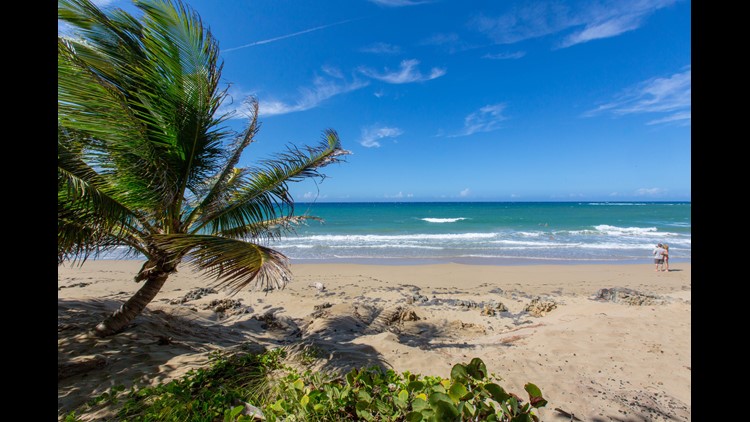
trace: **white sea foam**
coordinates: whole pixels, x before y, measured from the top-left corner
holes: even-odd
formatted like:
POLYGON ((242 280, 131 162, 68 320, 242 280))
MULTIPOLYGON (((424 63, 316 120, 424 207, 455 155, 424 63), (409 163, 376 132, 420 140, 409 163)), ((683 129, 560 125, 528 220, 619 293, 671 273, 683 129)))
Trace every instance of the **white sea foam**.
POLYGON ((629 203, 609 202, 598 202, 594 203, 588 203, 588 205, 599 206, 644 206, 649 204, 643 203, 629 203))
POLYGON ((459 221, 468 219, 463 217, 459 217, 457 218, 421 218, 421 220, 432 223, 450 223, 459 221))
POLYGON ((416 234, 394 235, 376 235, 372 234, 368 235, 316 235, 301 237, 297 240, 302 240, 320 242, 371 242, 394 241, 419 240, 458 240, 485 239, 497 237, 497 233, 447 233, 443 234, 416 234))

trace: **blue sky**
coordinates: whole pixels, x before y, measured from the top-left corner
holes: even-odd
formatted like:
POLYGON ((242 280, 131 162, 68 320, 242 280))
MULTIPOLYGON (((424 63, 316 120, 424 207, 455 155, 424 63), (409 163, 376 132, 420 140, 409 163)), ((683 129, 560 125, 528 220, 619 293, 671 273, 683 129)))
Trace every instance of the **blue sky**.
MULTIPOLYGON (((243 99, 250 95, 259 99, 261 128, 256 142, 248 147, 240 165, 249 165, 291 146, 316 145, 327 128, 336 130, 349 154, 344 163, 324 168, 327 177, 320 183, 304 182, 291 185, 296 201, 680 201, 691 201, 691 2, 686 0, 568 1, 344 0, 192 0, 185 2, 196 10, 219 42, 224 63, 223 80, 232 96, 222 111, 236 113, 230 125, 238 130, 243 129, 243 99)), ((132 10, 128 2, 111 1, 98 4, 132 10)))

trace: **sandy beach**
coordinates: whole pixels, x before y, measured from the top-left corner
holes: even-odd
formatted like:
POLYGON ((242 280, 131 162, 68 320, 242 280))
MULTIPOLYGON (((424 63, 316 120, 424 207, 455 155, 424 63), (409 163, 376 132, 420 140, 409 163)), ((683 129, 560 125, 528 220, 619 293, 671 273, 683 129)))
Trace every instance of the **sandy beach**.
MULTIPOLYGON (((141 261, 87 261, 82 267, 58 266, 58 368, 78 360, 95 359, 100 364, 84 373, 58 375, 58 419, 114 386, 146 385, 181 377, 191 369, 207 364, 211 351, 253 347, 284 347, 293 352, 307 347, 317 351, 316 369, 345 371, 353 367, 376 365, 419 374, 449 376, 452 365, 480 357, 506 390, 527 398, 523 385, 530 381, 538 386, 549 403, 536 413, 545 421, 581 420, 586 421, 691 421, 691 264, 673 264, 669 272, 655 272, 651 263, 632 265, 546 265, 490 266, 449 264, 412 266, 406 265, 292 264, 293 280, 285 290, 273 292, 244 291, 234 295, 210 287, 213 281, 183 265, 127 331, 102 340, 86 332, 141 287, 133 281, 141 261)), ((107 419, 107 413, 100 410, 84 418, 107 419)))

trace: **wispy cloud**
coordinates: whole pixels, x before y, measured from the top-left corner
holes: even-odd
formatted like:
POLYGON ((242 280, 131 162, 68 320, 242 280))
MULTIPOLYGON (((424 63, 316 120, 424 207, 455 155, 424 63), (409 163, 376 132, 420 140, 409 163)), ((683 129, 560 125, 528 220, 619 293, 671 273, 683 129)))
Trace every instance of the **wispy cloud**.
POLYGON ((468 197, 470 194, 470 189, 468 188, 466 188, 461 191, 460 190, 459 196, 462 197, 468 197))
POLYGON ((323 25, 288 34, 276 37, 254 42, 246 44, 241 46, 224 49, 221 51, 224 53, 233 51, 249 47, 266 44, 294 37, 316 31, 339 25, 354 21, 351 19, 329 24, 323 25))
POLYGON ((488 132, 496 130, 500 128, 500 122, 507 119, 503 114, 507 104, 501 103, 496 104, 487 105, 472 113, 466 116, 464 120, 464 129, 459 133, 450 137, 466 136, 481 132, 488 132))
POLYGON ((653 125, 665 123, 675 122, 684 123, 686 124, 691 122, 691 111, 687 111, 685 112, 679 112, 663 118, 657 119, 647 122, 647 125, 653 125))
MULTIPOLYGON (((231 98, 242 98, 253 97, 258 98, 259 108, 259 114, 265 116, 279 115, 308 110, 316 107, 331 97, 356 90, 368 85, 369 82, 356 79, 349 81, 345 80, 343 74, 335 68, 324 67, 323 71, 329 77, 317 76, 312 83, 312 87, 302 87, 298 89, 299 95, 295 101, 287 102, 269 97, 263 97, 254 92, 244 92, 235 87, 230 90, 231 98)), ((249 114, 250 110, 247 104, 243 102, 238 104, 227 104, 220 109, 219 113, 232 113, 232 119, 245 119, 249 114)))
POLYGON ((444 75, 446 73, 445 69, 435 67, 431 69, 429 74, 424 75, 416 68, 420 62, 415 59, 401 61, 399 70, 395 71, 390 71, 386 68, 383 73, 378 72, 368 68, 360 67, 360 72, 369 77, 389 83, 395 84, 399 84, 425 81, 434 79, 444 75))
POLYGON ((368 53, 383 54, 398 54, 401 52, 401 48, 398 46, 382 42, 378 42, 367 46, 360 49, 360 51, 368 53))
POLYGON ((565 32, 563 40, 559 42, 559 47, 563 48, 598 39, 613 37, 640 27, 648 16, 660 9, 674 4, 677 0, 640 0, 630 1, 608 0, 600 1, 590 0, 568 5, 553 1, 541 1, 524 3, 505 14, 495 17, 480 15, 472 19, 470 23, 475 29, 483 33, 497 44, 510 44, 529 39, 565 32))
POLYGON ((404 194, 403 192, 399 191, 397 194, 393 195, 385 194, 384 197, 390 199, 410 198, 412 198, 414 195, 411 193, 404 194))
POLYGON ((691 118, 691 70, 689 66, 686 71, 677 73, 665 78, 654 78, 640 83, 626 90, 613 101, 602 105, 585 113, 584 118, 606 113, 619 116, 633 114, 656 113, 667 115, 647 122, 650 125, 668 123, 690 124, 691 118))
POLYGON ((482 56, 482 58, 495 60, 518 59, 524 57, 526 53, 523 51, 518 51, 511 53, 496 53, 494 54, 488 53, 482 56))
POLYGON ((378 140, 385 138, 394 138, 399 136, 404 133, 400 128, 371 126, 373 127, 363 128, 360 140, 360 144, 368 148, 375 147, 380 147, 381 145, 378 140))
POLYGON ((368 0, 380 6, 391 7, 397 7, 412 6, 422 4, 430 3, 435 0, 368 0))
POLYGON ((667 193, 667 189, 657 188, 641 188, 636 190, 635 194, 638 196, 657 196, 662 195, 667 193))

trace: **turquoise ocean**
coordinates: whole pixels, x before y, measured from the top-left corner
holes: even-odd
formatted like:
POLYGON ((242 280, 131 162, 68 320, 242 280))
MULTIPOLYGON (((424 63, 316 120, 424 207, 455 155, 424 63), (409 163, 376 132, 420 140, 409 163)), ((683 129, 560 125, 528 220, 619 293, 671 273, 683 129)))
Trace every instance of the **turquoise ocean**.
MULTIPOLYGON (((668 243, 670 252, 670 264, 691 263, 691 202, 446 202, 424 203, 391 202, 355 203, 299 203, 295 204, 295 216, 304 214, 319 217, 324 221, 309 221, 281 239, 262 243, 285 254, 292 263, 351 263, 396 265, 450 263, 497 265, 565 264, 653 264, 652 251, 657 243, 668 243)), ((143 259, 138 256, 126 256, 116 251, 99 257, 99 259, 143 259)))
POLYGON ((404 264, 455 263, 501 265, 554 264, 634 264, 653 263, 652 251, 657 243, 669 244, 670 263, 691 262, 691 202, 442 202, 437 203, 296 203, 295 214, 307 214, 323 218, 323 222, 311 222, 298 228, 294 234, 267 244, 288 256, 293 263, 329 263, 404 264))

